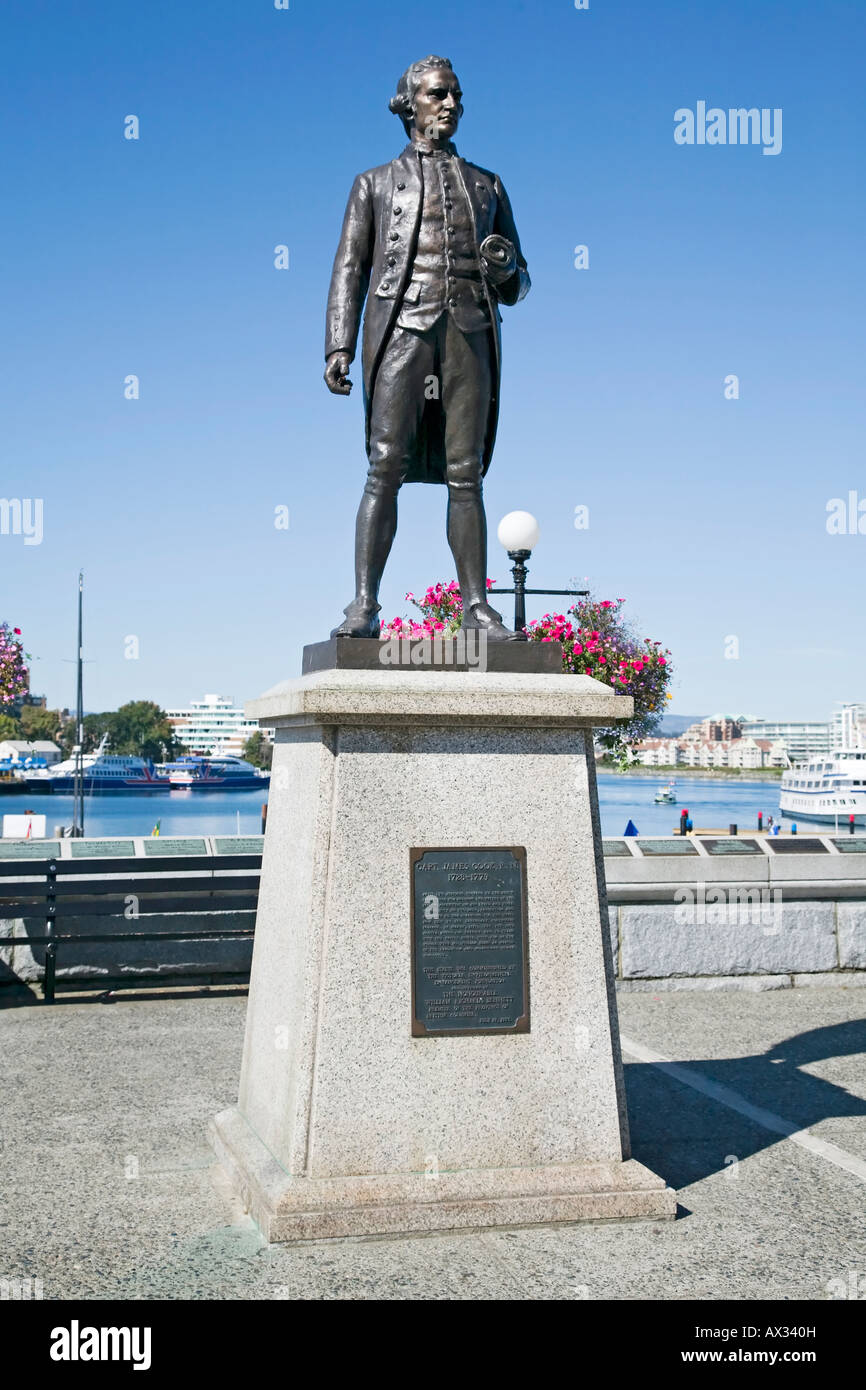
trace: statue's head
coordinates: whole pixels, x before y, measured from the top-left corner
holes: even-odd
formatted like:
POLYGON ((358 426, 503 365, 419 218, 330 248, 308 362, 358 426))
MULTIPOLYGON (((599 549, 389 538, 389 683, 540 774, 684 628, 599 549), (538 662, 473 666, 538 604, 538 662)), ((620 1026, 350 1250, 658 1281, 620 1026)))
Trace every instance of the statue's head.
POLYGON ((391 111, 400 117, 407 134, 411 137, 413 126, 428 139, 452 139, 464 110, 461 101, 462 91, 449 59, 431 55, 409 66, 400 78, 395 96, 391 98, 389 105, 391 111))

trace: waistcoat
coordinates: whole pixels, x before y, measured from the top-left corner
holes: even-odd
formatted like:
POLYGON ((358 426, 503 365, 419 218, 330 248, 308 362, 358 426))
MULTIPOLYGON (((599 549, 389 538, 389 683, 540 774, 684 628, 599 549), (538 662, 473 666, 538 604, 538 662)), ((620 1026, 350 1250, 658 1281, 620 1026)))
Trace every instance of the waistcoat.
POLYGON ((423 197, 420 224, 411 278, 404 295, 397 323, 400 327, 424 330, 433 326, 444 311, 449 313, 464 334, 487 328, 490 322, 482 280, 472 215, 460 174, 452 157, 444 150, 421 154, 423 197))

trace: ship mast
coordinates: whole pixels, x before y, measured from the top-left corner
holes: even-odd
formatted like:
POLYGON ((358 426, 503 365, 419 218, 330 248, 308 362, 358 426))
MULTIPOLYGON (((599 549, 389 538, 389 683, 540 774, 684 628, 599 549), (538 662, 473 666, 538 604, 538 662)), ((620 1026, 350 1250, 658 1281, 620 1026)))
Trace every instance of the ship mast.
POLYGON ((77 671, 76 742, 74 749, 75 762, 73 786, 73 814, 72 837, 82 837, 84 833, 83 755, 83 636, 82 621, 83 599, 83 572, 80 571, 78 585, 78 626, 77 671))

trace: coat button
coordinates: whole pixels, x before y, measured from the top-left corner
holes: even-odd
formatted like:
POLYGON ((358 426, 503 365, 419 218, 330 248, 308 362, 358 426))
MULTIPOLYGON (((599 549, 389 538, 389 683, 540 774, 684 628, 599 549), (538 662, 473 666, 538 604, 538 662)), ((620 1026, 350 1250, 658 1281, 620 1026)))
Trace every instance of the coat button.
POLYGON ((395 241, 399 240, 399 234, 395 232, 389 233, 389 238, 391 241, 395 241))
POLYGON ((380 289, 384 292, 389 290, 391 287, 389 282, 385 281, 380 285, 380 289))
POLYGON ((406 186, 404 182, 397 182, 396 188, 400 191, 404 190, 406 186))
POLYGON ((388 257, 388 264, 392 267, 396 266, 397 262, 395 257, 388 257))
POLYGON ((402 208, 398 207, 394 207, 394 215, 399 217, 402 213, 402 208))

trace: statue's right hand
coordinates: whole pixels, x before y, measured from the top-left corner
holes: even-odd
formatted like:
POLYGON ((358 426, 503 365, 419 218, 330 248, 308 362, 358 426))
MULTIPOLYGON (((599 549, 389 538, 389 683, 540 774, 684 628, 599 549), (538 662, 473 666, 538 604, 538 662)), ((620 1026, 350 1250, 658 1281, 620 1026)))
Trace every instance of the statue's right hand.
POLYGON ((347 352, 339 350, 330 354, 327 360, 324 379, 331 393, 347 395, 351 393, 352 383, 348 378, 351 359, 347 352))

